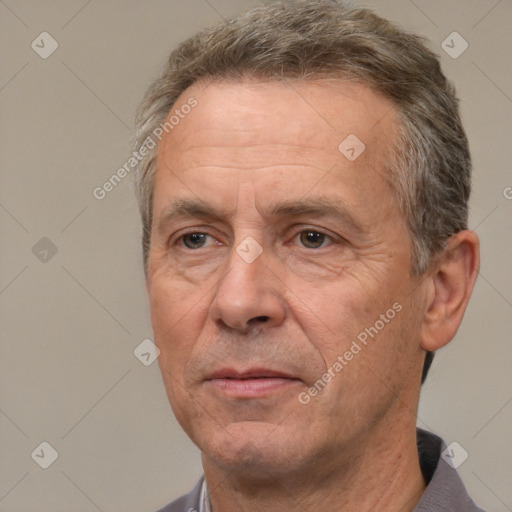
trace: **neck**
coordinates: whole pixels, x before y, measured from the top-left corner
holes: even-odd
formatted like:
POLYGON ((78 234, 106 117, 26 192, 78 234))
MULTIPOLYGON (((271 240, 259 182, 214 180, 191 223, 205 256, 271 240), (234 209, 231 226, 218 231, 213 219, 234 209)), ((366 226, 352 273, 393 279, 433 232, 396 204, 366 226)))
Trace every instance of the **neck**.
POLYGON ((352 443, 351 447, 334 459, 331 453, 306 471, 302 470, 291 472, 284 477, 268 474, 256 478, 252 475, 246 475, 221 469, 203 455, 203 464, 213 512, 257 511, 282 512, 297 508, 304 512, 323 510, 348 510, 352 512, 387 511, 409 512, 413 510, 425 489, 425 484, 420 468, 417 450, 415 423, 409 410, 402 419, 395 416, 392 423, 381 425, 370 433, 366 433, 352 443))

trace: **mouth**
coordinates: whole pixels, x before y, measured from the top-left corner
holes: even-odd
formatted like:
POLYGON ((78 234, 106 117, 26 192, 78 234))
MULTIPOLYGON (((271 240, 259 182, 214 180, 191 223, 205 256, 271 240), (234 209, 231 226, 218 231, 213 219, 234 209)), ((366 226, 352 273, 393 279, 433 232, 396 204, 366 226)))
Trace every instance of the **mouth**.
POLYGON ((211 374, 206 380, 209 383, 213 386, 215 390, 223 395, 233 398, 260 398, 283 390, 289 387, 301 382, 301 380, 286 373, 274 370, 262 368, 255 368, 243 371, 239 371, 234 369, 222 369, 211 374))

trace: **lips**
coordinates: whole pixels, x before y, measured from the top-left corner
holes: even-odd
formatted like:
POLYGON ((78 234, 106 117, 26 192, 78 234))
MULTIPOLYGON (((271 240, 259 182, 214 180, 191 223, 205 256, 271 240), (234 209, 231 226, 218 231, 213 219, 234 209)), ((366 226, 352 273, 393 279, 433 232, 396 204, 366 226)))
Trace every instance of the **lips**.
POLYGON ((225 397, 240 399, 261 398, 277 393, 301 382, 298 378, 284 372, 278 370, 263 368, 255 368, 243 370, 243 371, 230 368, 216 370, 206 379, 207 383, 211 384, 216 391, 225 397))
POLYGON ((239 380, 256 379, 273 378, 294 379, 296 378, 284 372, 263 368, 255 368, 242 371, 228 368, 227 369, 223 369, 213 372, 206 380, 221 379, 234 379, 239 380))

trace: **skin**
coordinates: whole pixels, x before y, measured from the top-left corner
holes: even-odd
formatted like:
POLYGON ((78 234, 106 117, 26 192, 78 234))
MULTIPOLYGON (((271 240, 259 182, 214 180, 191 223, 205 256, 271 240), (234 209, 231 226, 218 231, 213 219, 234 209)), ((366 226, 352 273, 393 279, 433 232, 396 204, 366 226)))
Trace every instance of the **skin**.
POLYGON ((193 95, 199 105, 164 138, 158 148, 150 253, 146 278, 155 342, 161 351, 159 362, 169 401, 180 424, 201 451, 213 512, 303 510, 412 511, 425 487, 418 460, 415 429, 424 351, 440 348, 453 337, 461 320, 478 271, 478 239, 470 230, 456 234, 425 276, 414 277, 411 272, 411 240, 387 170, 391 145, 397 130, 397 116, 391 102, 359 84, 342 81, 265 83, 249 80, 233 83, 194 84, 176 102, 177 108, 193 95), (402 308, 305 406, 298 399, 348 350, 361 332, 374 325, 396 303, 402 308), (252 379, 242 391, 225 380, 209 380, 213 372, 227 367, 242 372, 250 368, 271 368, 292 378, 273 380, 265 392, 252 379), (351 162, 337 147, 351 133, 366 144, 361 156, 351 162), (297 205, 302 202, 340 206, 344 214, 337 216, 321 207, 316 211, 292 210, 275 212, 280 205, 297 205), (179 199, 210 205, 210 213, 199 216, 184 208, 180 216, 170 214, 179 199), (250 264, 240 255, 259 247, 263 252, 250 264))

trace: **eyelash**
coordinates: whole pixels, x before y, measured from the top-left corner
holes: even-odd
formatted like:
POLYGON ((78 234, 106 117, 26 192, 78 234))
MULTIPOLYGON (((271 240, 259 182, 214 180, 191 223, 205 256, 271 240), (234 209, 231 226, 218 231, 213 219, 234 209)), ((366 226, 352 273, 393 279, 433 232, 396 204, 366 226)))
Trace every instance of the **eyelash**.
MULTIPOLYGON (((300 234, 309 232, 317 234, 324 236, 326 241, 327 240, 331 242, 326 245, 316 248, 312 248, 301 246, 306 249, 317 250, 324 248, 336 243, 333 236, 320 230, 312 228, 302 228, 294 233, 290 240, 294 240, 300 234)), ((216 238, 208 233, 196 230, 191 230, 181 235, 177 238, 175 243, 180 245, 180 247, 186 250, 191 251, 196 251, 205 247, 201 247, 194 249, 184 246, 184 238, 189 235, 195 234, 202 235, 215 239, 216 238)))

